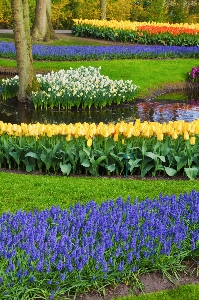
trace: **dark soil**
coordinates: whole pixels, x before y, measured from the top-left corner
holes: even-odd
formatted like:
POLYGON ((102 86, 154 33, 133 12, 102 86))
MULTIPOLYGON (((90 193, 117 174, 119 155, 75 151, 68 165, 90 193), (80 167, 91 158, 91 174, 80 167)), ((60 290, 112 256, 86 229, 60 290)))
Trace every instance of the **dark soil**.
POLYGON ((179 287, 180 285, 195 284, 199 284, 199 277, 197 273, 198 265, 196 261, 188 262, 184 262, 185 268, 185 272, 179 274, 179 279, 171 275, 172 282, 166 277, 164 277, 160 271, 153 272, 141 275, 138 278, 143 286, 143 291, 142 291, 132 284, 131 285, 119 284, 114 287, 112 286, 105 288, 105 293, 101 294, 97 292, 93 291, 84 294, 80 294, 76 295, 76 300, 109 300, 114 299, 118 297, 122 297, 132 295, 138 296, 142 293, 150 293, 165 290, 170 290, 179 287))

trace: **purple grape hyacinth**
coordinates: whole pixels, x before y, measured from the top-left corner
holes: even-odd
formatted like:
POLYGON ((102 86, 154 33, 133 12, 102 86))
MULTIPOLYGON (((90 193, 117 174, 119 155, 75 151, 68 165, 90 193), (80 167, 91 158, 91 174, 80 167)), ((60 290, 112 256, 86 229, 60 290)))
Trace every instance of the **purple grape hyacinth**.
POLYGON ((4 213, 0 218, 0 257, 6 261, 4 272, 1 265, 0 296, 5 292, 4 281, 11 277, 16 287, 28 281, 29 286, 35 285, 41 277, 45 284, 49 286, 49 281, 53 285, 52 290, 56 285, 61 286, 62 284, 70 286, 70 280, 77 281, 84 277, 90 284, 94 279, 101 281, 111 277, 122 279, 144 266, 151 267, 159 263, 163 257, 175 256, 181 258, 181 251, 189 254, 199 247, 199 192, 192 190, 190 194, 184 193, 178 197, 174 195, 168 196, 159 195, 157 199, 147 199, 139 203, 136 199, 132 205, 129 198, 124 202, 120 196, 116 201, 109 200, 98 206, 93 200, 84 205, 77 204, 69 209, 63 209, 54 206, 49 209, 41 211, 26 212, 21 210, 14 213, 4 213))
MULTIPOLYGON (((199 57, 199 46, 178 46, 146 45, 117 45, 95 46, 57 46, 35 45, 34 43, 32 50, 34 59, 39 60, 71 61, 86 60, 96 60, 101 59, 105 60, 116 59, 146 58, 164 58, 168 57, 175 58, 199 57)), ((15 46, 14 43, 8 42, 0 42, 0 57, 7 58, 15 58, 16 56, 15 46)))

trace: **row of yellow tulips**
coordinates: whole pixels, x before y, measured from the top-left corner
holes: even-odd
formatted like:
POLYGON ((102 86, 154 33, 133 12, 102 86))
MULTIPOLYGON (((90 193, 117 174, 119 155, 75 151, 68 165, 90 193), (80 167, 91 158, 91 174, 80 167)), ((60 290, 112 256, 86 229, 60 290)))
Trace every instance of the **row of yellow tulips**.
POLYGON ((42 124, 38 123, 34 124, 29 124, 21 123, 21 125, 6 123, 0 121, 0 134, 7 134, 11 136, 34 136, 37 138, 41 136, 48 136, 49 138, 53 136, 60 135, 66 136, 66 138, 68 141, 72 138, 85 137, 89 142, 89 144, 92 144, 92 138, 96 136, 101 136, 106 138, 112 136, 117 143, 120 134, 123 138, 140 137, 150 138, 154 136, 160 141, 163 140, 165 136, 169 136, 176 140, 180 136, 184 136, 184 140, 190 140, 190 144, 195 144, 196 137, 194 136, 199 134, 199 119, 195 120, 192 122, 186 122, 183 120, 166 123, 150 122, 146 121, 142 122, 138 119, 133 123, 126 123, 123 121, 115 124, 111 123, 109 124, 105 124, 101 122, 97 125, 94 123, 88 124, 90 123, 61 124, 58 125, 54 124, 42 124))
POLYGON ((123 21, 109 20, 111 21, 103 20, 99 20, 95 19, 93 20, 83 19, 85 20, 79 19, 75 19, 73 20, 75 24, 75 25, 82 24, 86 24, 98 27, 105 27, 114 29, 133 30, 138 30, 136 29, 140 26, 144 26, 149 25, 161 27, 163 26, 171 28, 175 27, 176 28, 185 28, 190 29, 199 30, 199 24, 197 23, 193 24, 183 23, 178 23, 172 24, 168 23, 152 22, 139 22, 123 21))

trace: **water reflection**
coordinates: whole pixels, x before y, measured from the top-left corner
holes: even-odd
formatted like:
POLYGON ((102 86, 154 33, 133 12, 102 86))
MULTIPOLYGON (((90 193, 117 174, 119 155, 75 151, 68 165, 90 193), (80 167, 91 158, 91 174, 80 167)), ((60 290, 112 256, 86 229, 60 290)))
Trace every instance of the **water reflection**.
POLYGON ((46 124, 48 123, 52 124, 67 123, 65 124, 80 122, 89 122, 87 123, 93 122, 97 123, 102 122, 106 123, 113 122, 117 122, 122 120, 127 121, 133 121, 139 117, 136 109, 136 105, 132 104, 128 107, 112 108, 100 110, 95 110, 85 111, 81 110, 77 111, 68 111, 44 110, 35 110, 31 108, 22 106, 13 99, 6 102, 0 102, 0 120, 4 122, 8 122, 18 124, 23 123, 34 123, 38 122, 46 124))
POLYGON ((199 118, 199 91, 186 91, 181 92, 169 93, 158 97, 153 101, 138 103, 137 105, 137 109, 139 117, 142 121, 146 120, 149 121, 154 121, 162 123, 165 122, 179 120, 184 120, 190 122, 194 120, 199 118))

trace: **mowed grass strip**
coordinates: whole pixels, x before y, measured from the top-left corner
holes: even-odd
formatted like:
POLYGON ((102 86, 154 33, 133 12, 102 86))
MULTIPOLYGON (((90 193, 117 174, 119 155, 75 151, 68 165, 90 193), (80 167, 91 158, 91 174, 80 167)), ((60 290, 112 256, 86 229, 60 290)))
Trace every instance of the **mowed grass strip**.
POLYGON ((127 178, 107 178, 85 177, 74 177, 42 175, 20 174, 0 172, 0 213, 11 211, 14 212, 21 209, 28 211, 36 209, 42 210, 51 207, 52 205, 59 206, 63 208, 68 208, 77 203, 86 203, 91 200, 95 200, 99 204, 109 199, 117 199, 120 195, 125 201, 129 195, 132 202, 137 198, 141 201, 147 198, 154 199, 154 197, 158 197, 161 192, 164 195, 169 195, 173 194, 178 195, 185 192, 189 193, 193 189, 197 191, 199 190, 199 181, 179 180, 157 180, 151 179, 135 180, 127 178))

